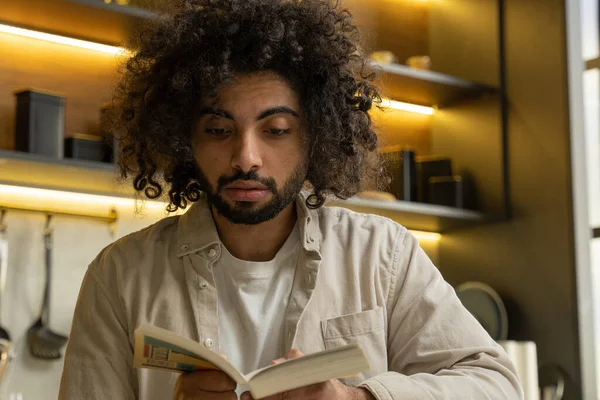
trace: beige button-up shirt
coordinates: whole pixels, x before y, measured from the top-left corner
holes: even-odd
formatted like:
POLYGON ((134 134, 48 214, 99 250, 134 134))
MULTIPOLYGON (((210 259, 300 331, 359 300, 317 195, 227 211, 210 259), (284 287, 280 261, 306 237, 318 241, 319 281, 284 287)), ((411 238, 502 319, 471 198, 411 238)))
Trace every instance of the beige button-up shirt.
MULTIPOLYGON (((286 348, 297 348, 306 354, 358 341, 368 353, 372 367, 368 373, 344 380, 345 384, 365 386, 379 400, 413 400, 522 399, 522 392, 513 366, 500 346, 496 344, 461 304, 452 287, 447 284, 413 237, 405 228, 383 217, 356 213, 340 208, 307 209, 303 197, 298 197, 297 206, 302 246, 284 323, 286 348)), ((143 323, 150 323, 194 339, 218 351, 219 345, 217 294, 211 268, 223 250, 206 200, 199 200, 185 215, 167 218, 150 227, 121 239, 105 249, 90 265, 80 292, 66 355, 59 400, 135 399, 168 400, 172 398, 176 373, 132 369, 134 329, 143 323)))

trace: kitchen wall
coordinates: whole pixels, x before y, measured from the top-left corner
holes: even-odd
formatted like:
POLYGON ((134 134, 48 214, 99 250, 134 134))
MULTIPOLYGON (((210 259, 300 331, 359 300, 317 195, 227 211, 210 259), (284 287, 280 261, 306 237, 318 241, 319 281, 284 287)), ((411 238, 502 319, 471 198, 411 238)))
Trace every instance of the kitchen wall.
MULTIPOLYGON (((30 325, 38 318, 41 305, 44 280, 44 259, 43 230, 46 220, 44 215, 16 212, 8 212, 6 218, 9 247, 9 268, 4 296, 0 299, 1 323, 10 333, 16 344, 16 360, 13 365, 9 381, 2 384, 0 400, 9 399, 8 393, 22 393, 24 400, 44 400, 57 398, 59 381, 62 370, 62 359, 54 362, 32 358, 26 346, 26 332, 30 325)), ((53 273, 51 291, 51 327, 58 332, 67 334, 70 328, 74 307, 79 289, 88 264, 98 254, 100 250, 117 238, 145 227, 163 217, 161 209, 147 207, 146 211, 142 213, 133 212, 133 206, 128 209, 122 207, 119 211, 120 215, 117 235, 112 237, 106 224, 81 218, 61 217, 54 217, 52 224, 54 229, 53 273)))
MULTIPOLYGON (((445 236, 440 245, 440 259, 444 275, 453 285, 468 280, 483 281, 496 289, 506 302, 509 316, 509 339, 536 341, 540 364, 559 366, 567 375, 566 399, 582 399, 574 252, 567 66, 565 33, 565 0, 505 0, 506 79, 509 107, 509 122, 508 126, 510 194, 513 211, 510 221, 457 231, 445 236)), ((492 57, 497 51, 494 28, 474 23, 497 15, 496 2, 476 0, 452 0, 452 6, 440 7, 434 17, 431 52, 433 62, 437 69, 448 72, 462 73, 464 77, 494 83, 499 75, 496 68, 479 63, 479 59, 492 57), (461 27, 471 23, 474 30, 466 37, 452 36, 456 40, 445 39, 461 27)), ((475 144, 482 139, 474 133, 469 145, 454 150, 467 157, 477 157, 475 144)), ((490 187, 498 183, 499 175, 487 173, 481 177, 480 184, 490 187)), ((450 147, 441 134, 432 145, 450 147)), ((468 113, 469 104, 465 104, 464 112, 468 113)))

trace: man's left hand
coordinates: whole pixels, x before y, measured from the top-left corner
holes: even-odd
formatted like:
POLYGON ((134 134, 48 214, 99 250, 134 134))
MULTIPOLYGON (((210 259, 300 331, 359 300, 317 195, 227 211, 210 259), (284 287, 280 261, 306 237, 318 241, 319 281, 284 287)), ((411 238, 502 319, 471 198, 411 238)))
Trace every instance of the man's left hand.
MULTIPOLYGON (((311 400, 375 400, 374 396, 366 389, 347 386, 337 379, 332 379, 326 382, 312 385, 277 394, 260 400, 298 400, 302 399, 311 400)), ((303 357, 303 355, 298 349, 290 349, 284 358, 272 362, 276 364, 286 360, 303 357)), ((248 391, 241 395, 241 400, 255 400, 248 391)))

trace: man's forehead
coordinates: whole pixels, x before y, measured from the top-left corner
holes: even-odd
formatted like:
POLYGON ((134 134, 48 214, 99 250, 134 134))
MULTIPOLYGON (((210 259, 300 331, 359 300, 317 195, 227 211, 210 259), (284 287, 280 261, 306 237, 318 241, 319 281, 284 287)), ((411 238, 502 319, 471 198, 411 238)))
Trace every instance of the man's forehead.
POLYGON ((279 75, 275 73, 262 72, 258 73, 238 75, 233 79, 220 85, 213 96, 204 99, 201 103, 201 108, 207 108, 222 109, 229 111, 228 109, 246 110, 248 112, 253 111, 256 113, 262 112, 267 109, 277 107, 286 107, 290 108, 299 114, 300 103, 298 95, 287 81, 279 75))
POLYGON ((238 74, 218 86, 216 90, 216 100, 224 99, 231 95, 235 96, 240 92, 247 92, 251 93, 262 92, 266 92, 274 96, 291 96, 296 97, 297 95, 288 80, 276 72, 268 71, 261 71, 252 73, 238 74))

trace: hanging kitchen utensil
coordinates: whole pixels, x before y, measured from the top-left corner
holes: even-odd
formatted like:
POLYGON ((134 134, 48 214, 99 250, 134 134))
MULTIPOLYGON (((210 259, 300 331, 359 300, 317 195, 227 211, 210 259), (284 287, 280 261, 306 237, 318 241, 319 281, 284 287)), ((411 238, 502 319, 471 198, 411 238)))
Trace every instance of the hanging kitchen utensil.
POLYGON ((49 326, 50 293, 51 275, 52 266, 51 262, 52 256, 52 230, 50 226, 51 216, 48 214, 44 235, 45 259, 45 282, 43 300, 41 312, 39 318, 29 329, 27 333, 27 339, 31 354, 35 357, 43 359, 57 359, 61 357, 61 350, 67 342, 68 338, 51 330, 49 326))
MULTIPOLYGON (((2 299, 5 287, 8 265, 8 241, 6 233, 7 229, 6 225, 4 222, 5 218, 6 210, 1 210, 0 213, 0 307, 2 304, 2 299)), ((0 324, 0 339, 11 341, 10 333, 0 324)))
MULTIPOLYGON (((0 305, 2 305, 2 299, 6 282, 7 271, 8 267, 8 241, 6 233, 7 227, 4 221, 5 221, 6 210, 0 210, 0 305)), ((0 325, 0 383, 4 383, 8 379, 6 375, 13 356, 13 344, 9 333, 5 328, 0 325)))

